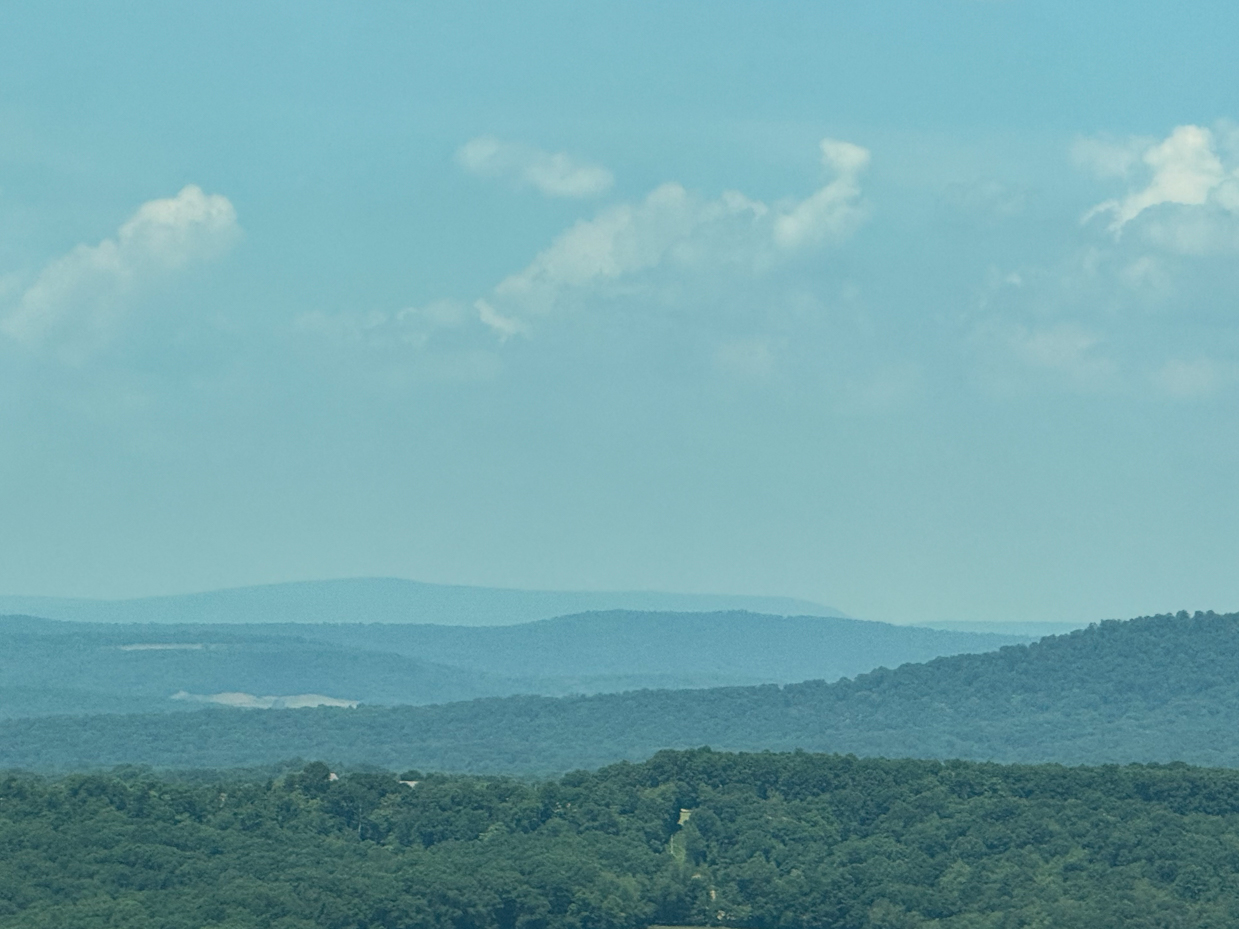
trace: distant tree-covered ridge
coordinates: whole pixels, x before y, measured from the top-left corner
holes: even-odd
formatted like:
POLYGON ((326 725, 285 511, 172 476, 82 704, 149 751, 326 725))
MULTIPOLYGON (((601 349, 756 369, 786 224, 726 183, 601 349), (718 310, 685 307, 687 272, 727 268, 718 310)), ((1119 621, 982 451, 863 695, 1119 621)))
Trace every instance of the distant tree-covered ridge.
POLYGON ((493 773, 542 774, 643 758, 660 749, 708 744, 724 750, 792 750, 848 752, 866 756, 949 758, 1019 762, 1089 763, 1180 760, 1202 764, 1239 766, 1239 615, 1183 614, 1100 624, 1071 634, 985 654, 961 655, 866 674, 839 682, 695 690, 649 691, 571 698, 516 697, 470 701, 439 706, 247 712, 217 711, 160 716, 109 716, 0 721, 0 765, 52 771, 132 762, 168 767, 230 767, 270 763, 292 757, 322 757, 341 763, 493 773))
POLYGON ((117 623, 237 624, 272 623, 420 623, 487 626, 522 623, 587 611, 608 610, 651 611, 702 611, 741 610, 780 615, 844 616, 837 610, 815 602, 786 597, 681 594, 644 591, 585 592, 524 590, 425 583, 396 578, 367 577, 271 584, 176 595, 119 600, 0 596, 0 614, 25 614, 65 620, 117 623))
POLYGON ((0 718, 108 712, 169 712, 199 707, 203 697, 220 693, 282 696, 308 694, 375 705, 421 705, 518 694, 560 695, 617 692, 647 688, 704 687, 837 679, 871 670, 944 655, 992 650, 1027 638, 928 629, 834 617, 765 615, 740 611, 702 613, 606 611, 505 626, 449 626, 406 623, 93 623, 0 615, 0 718), (195 694, 195 702, 169 699, 175 693, 195 694))
POLYGON ((14 775, 0 780, 0 927, 158 929, 636 929, 657 924, 783 929, 973 929, 977 927, 1081 929, 1219 929, 1239 924, 1239 772, 1174 765, 1085 768, 871 760, 801 753, 734 755, 703 750, 661 753, 640 765, 624 764, 538 783, 455 775, 356 773, 337 778, 320 762, 278 779, 255 782, 228 776, 179 782, 143 774, 75 775, 56 780, 14 775))

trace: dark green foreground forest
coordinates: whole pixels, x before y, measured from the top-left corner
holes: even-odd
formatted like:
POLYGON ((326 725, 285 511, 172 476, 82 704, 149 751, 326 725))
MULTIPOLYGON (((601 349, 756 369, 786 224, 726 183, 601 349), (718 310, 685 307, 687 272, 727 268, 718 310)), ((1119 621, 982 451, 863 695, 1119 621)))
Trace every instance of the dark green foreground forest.
POLYGON ((404 774, 353 773, 332 781, 324 764, 266 781, 230 774, 158 779, 139 771, 48 779, 16 774, 0 780, 0 927, 116 927, 127 929, 423 927, 429 929, 636 929, 653 924, 777 927, 1145 929, 1239 925, 1239 772, 1179 765, 1084 768, 874 760, 804 754, 731 755, 696 749, 538 783, 459 776, 404 774))

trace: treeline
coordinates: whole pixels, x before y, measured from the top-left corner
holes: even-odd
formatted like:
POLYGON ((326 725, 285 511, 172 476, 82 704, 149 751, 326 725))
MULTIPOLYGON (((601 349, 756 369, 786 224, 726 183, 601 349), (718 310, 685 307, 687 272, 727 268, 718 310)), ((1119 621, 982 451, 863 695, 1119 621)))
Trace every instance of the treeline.
POLYGON ((746 927, 750 929, 912 929, 1229 927, 1239 922, 1239 772, 1177 765, 1083 768, 871 760, 800 753, 737 755, 694 749, 539 783, 467 776, 373 773, 332 774, 321 762, 275 779, 158 779, 140 771, 46 779, 15 775, 0 780, 0 927, 116 927, 120 929, 309 929, 637 929, 654 924, 746 927))
POLYGON ((648 757, 657 750, 708 744, 727 750, 794 750, 847 752, 868 756, 950 758, 1012 762, 1110 763, 1181 760, 1199 764, 1239 766, 1239 615, 1183 614, 1093 625, 1086 630, 984 654, 955 656, 827 683, 655 691, 568 698, 514 697, 421 707, 187 713, 170 716, 105 716, 0 721, 0 766, 52 771, 131 762, 167 767, 233 767, 273 763, 291 757, 325 757, 339 763, 397 768, 409 766, 478 773, 545 774, 648 757))

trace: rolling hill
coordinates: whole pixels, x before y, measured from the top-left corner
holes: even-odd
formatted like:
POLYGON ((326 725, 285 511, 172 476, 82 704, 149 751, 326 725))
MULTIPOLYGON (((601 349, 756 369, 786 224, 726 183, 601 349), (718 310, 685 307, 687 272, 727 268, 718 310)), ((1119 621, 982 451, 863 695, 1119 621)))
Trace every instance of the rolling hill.
MULTIPOLYGON (((487 674, 548 680, 567 679, 578 681, 589 692, 649 687, 649 681, 663 680, 663 687, 701 686, 703 681, 718 684, 787 683, 813 679, 834 680, 884 666, 888 667, 966 652, 983 652, 1026 641, 1031 637, 982 633, 952 632, 835 617, 762 615, 744 611, 712 612, 659 612, 614 610, 571 615, 512 626, 469 627, 411 624, 329 624, 288 627, 289 634, 348 647, 395 653, 487 674)), ((262 624, 251 628, 265 637, 282 629, 262 624)))
POLYGON ((1178 760, 1213 765, 1239 765, 1239 614, 1184 614, 1105 622, 1077 632, 983 654, 960 655, 873 672, 843 681, 691 690, 651 691, 569 698, 509 697, 426 707, 323 709, 245 713, 219 711, 165 716, 105 716, 6 721, 0 725, 0 765, 44 769, 136 763, 176 767, 258 765, 298 756, 326 758, 341 763, 484 772, 545 773, 646 757, 658 749, 704 745, 731 750, 800 749, 869 755, 1035 762, 1087 763, 1178 760))
POLYGON ((844 616, 838 611, 814 602, 784 597, 705 595, 633 591, 619 592, 538 591, 431 584, 393 578, 358 578, 275 584, 179 595, 117 600, 0 596, 0 614, 18 614, 87 622, 158 623, 425 623, 449 625, 499 625, 521 623, 596 610, 665 611, 701 611, 740 610, 779 615, 844 616))
POLYGON ((846 619, 766 616, 752 613, 644 613, 611 611, 502 627, 456 627, 398 624, 95 624, 14 617, 0 619, 0 717, 91 712, 155 712, 198 707, 201 698, 224 692, 277 697, 307 694, 369 704, 428 704, 514 694, 602 693, 647 688, 680 688, 837 678, 945 654, 993 649, 1017 640, 1008 637, 942 632, 846 619), (200 699, 169 701, 179 691, 200 699))
POLYGON ((514 683, 401 655, 376 653, 317 642, 290 635, 272 636, 237 634, 232 627, 92 624, 51 621, 28 617, 4 617, 0 619, 0 717, 107 712, 164 712, 197 708, 199 698, 223 692, 241 692, 259 696, 320 695, 324 697, 378 703, 424 704, 514 692, 514 683), (188 699, 170 699, 179 692, 188 699))

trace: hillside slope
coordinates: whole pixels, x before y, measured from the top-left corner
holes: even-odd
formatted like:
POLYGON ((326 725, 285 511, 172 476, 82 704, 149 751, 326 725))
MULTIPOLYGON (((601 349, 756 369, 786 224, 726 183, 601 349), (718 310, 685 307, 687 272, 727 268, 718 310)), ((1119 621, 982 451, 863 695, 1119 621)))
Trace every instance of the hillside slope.
POLYGON ((603 693, 646 688, 678 688, 831 679, 944 654, 994 649, 1015 639, 899 627, 855 620, 731 613, 706 614, 610 612, 504 627, 451 627, 398 624, 93 624, 0 616, 0 717, 90 712, 149 712, 193 708, 197 703, 168 701, 177 692, 205 695, 228 692, 281 696, 310 694, 370 704, 427 704, 515 694, 603 693))
POLYGON ((535 782, 376 771, 333 774, 320 762, 274 779, 236 772, 159 780, 147 772, 0 779, 0 929, 146 929, 366 927, 373 929, 645 929, 651 925, 855 929, 1223 929, 1239 920, 1239 772, 1178 765, 1082 768, 870 760, 802 753, 737 755, 701 751, 660 753, 648 762, 535 782))
POLYGON ((0 596, 0 614, 22 614, 85 622, 170 623, 429 623, 451 625, 497 625, 521 623, 598 609, 699 611, 740 610, 783 615, 843 616, 837 610, 817 603, 785 597, 706 595, 634 591, 604 592, 536 591, 432 584, 393 578, 357 578, 334 580, 284 583, 180 595, 114 600, 0 596))
POLYGON ((985 654, 955 656, 836 682, 699 690, 653 691, 571 698, 515 697, 424 707, 191 714, 168 717, 111 716, 0 723, 0 765, 46 769, 127 763, 212 767, 263 764, 298 756, 326 758, 345 763, 488 772, 544 773, 648 756, 658 749, 700 745, 736 750, 805 749, 873 755, 1078 763, 1176 760, 1239 767, 1239 616, 1207 614, 1103 623, 1075 633, 985 654))
POLYGON ((117 712, 163 712, 197 708, 195 699, 227 691, 260 696, 318 695, 348 701, 420 704, 530 691, 517 682, 395 654, 382 654, 285 635, 269 636, 240 634, 232 627, 205 626, 191 627, 65 623, 30 617, 0 617, 0 717, 117 712), (169 699, 178 692, 187 692, 189 699, 169 699))
MULTIPOLYGON (((497 627, 460 627, 412 624, 337 624, 289 627, 294 635, 355 648, 400 654, 484 673, 545 679, 574 678, 587 685, 586 692, 617 688, 593 686, 592 678, 620 682, 663 676, 667 686, 700 686, 676 681, 713 680, 720 684, 787 683, 814 679, 829 680, 952 654, 988 651, 1025 641, 1030 637, 945 631, 842 618, 764 615, 742 611, 716 612, 643 612, 614 610, 573 615, 518 625, 497 627)), ((265 636, 280 629, 265 625, 252 627, 265 636)))

